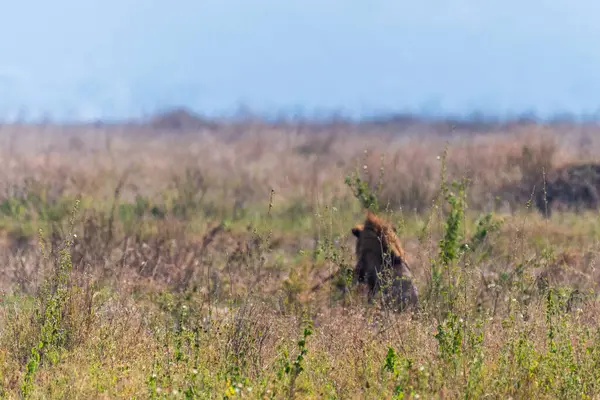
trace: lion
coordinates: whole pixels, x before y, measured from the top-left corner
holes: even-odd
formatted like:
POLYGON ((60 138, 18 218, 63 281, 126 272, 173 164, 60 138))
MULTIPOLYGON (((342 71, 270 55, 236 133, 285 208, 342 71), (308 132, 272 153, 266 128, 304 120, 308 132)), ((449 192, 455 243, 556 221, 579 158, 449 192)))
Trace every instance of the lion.
POLYGON ((355 225, 351 231, 356 238, 356 244, 355 251, 357 258, 353 276, 354 283, 366 283, 368 287, 368 298, 371 303, 376 293, 381 290, 384 298, 391 300, 393 306, 403 310, 409 307, 418 307, 418 292, 416 287, 413 283, 413 276, 407 263, 404 251, 393 227, 372 212, 368 210, 364 224, 355 225))

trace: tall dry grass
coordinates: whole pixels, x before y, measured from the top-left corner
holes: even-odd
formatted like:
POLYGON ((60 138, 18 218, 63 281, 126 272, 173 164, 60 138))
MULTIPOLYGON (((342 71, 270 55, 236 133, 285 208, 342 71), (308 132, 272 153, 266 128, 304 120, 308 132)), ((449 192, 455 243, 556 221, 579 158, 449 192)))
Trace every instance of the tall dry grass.
POLYGON ((600 146, 591 128, 539 126, 512 127, 511 131, 443 134, 424 131, 402 135, 391 128, 338 125, 317 130, 301 124, 280 126, 254 123, 175 133, 140 127, 58 127, 4 126, 0 132, 2 164, 0 210, 2 276, 0 306, 0 394, 7 397, 60 398, 294 398, 471 398, 490 397, 595 398, 598 394, 598 307, 594 299, 600 231, 593 214, 559 214, 547 222, 526 207, 527 199, 544 170, 569 162, 588 160, 600 146), (341 278, 313 293, 310 288, 330 274, 353 268, 354 258, 350 228, 364 216, 344 177, 355 174, 377 193, 382 212, 398 227, 425 304, 418 318, 367 305, 357 288, 336 289, 344 284, 341 278), (467 187, 451 186, 449 181, 469 178, 467 187))

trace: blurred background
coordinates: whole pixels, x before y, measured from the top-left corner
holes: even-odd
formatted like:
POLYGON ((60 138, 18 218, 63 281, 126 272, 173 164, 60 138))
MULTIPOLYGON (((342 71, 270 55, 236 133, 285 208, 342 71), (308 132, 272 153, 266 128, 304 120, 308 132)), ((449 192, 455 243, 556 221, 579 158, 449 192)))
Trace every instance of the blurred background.
POLYGON ((151 2, 139 0, 58 0, 51 3, 33 0, 5 4, 0 22, 0 93, 0 118, 51 116, 57 119, 131 118, 169 107, 184 106, 207 115, 227 115, 246 108, 265 115, 300 113, 310 115, 337 112, 355 117, 382 113, 410 112, 431 115, 484 113, 499 117, 527 113, 546 117, 566 113, 581 116, 594 115, 599 109, 595 94, 600 90, 600 53, 596 47, 600 29, 596 19, 600 4, 587 0, 575 4, 566 0, 497 1, 463 0, 444 2, 436 0, 408 1, 307 0, 299 3, 270 0, 156 0, 151 2))

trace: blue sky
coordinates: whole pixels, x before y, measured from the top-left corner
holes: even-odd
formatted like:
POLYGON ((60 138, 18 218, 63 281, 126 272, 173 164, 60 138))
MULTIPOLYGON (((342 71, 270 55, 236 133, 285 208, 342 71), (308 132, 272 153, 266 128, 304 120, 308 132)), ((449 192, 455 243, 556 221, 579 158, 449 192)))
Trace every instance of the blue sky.
POLYGON ((184 105, 206 114, 228 113, 243 103, 258 111, 339 109, 354 115, 383 111, 419 111, 465 113, 474 110, 500 114, 533 110, 542 115, 563 111, 579 114, 600 109, 600 2, 588 0, 453 0, 300 0, 99 0, 3 1, 0 27, 0 118, 24 109, 33 117, 42 112, 61 118, 126 117, 173 105, 184 105))

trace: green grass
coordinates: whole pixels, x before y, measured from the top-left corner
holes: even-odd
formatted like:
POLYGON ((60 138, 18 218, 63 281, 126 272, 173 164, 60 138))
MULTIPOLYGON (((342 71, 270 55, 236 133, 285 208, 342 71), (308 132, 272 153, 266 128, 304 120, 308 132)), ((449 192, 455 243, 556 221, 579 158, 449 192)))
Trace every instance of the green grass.
MULTIPOLYGON (((543 224, 536 216, 505 218, 468 212, 462 217, 463 205, 450 194, 448 214, 426 226, 424 216, 394 217, 403 237, 422 237, 424 248, 431 247, 425 271, 417 273, 425 307, 417 319, 367 306, 358 294, 328 298, 314 299, 301 296, 306 290, 307 268, 331 268, 331 260, 352 265, 333 241, 347 235, 348 222, 361 216, 354 211, 338 212, 329 207, 314 214, 266 215, 230 221, 228 229, 266 241, 269 236, 292 241, 316 229, 322 242, 317 258, 295 256, 287 264, 270 257, 278 250, 259 246, 254 259, 269 258, 263 267, 265 274, 277 268, 289 277, 256 284, 251 277, 261 268, 253 262, 214 268, 223 276, 219 296, 199 287, 205 282, 210 285, 211 273, 197 279, 198 284, 176 293, 167 282, 129 287, 121 282, 93 283, 100 277, 70 270, 70 242, 48 264, 48 289, 29 296, 8 293, 1 298, 0 375, 1 393, 8 398, 211 398, 385 398, 492 397, 593 398, 599 392, 600 333, 594 320, 598 315, 595 302, 565 312, 569 294, 549 290, 531 290, 532 269, 552 263, 560 249, 579 244, 576 236, 597 237, 597 223, 574 215, 560 225, 561 235, 544 235, 543 224), (497 283, 500 291, 496 313, 478 303, 480 291, 479 267, 502 265, 499 276, 512 274, 519 265, 523 271, 497 283), (525 232, 515 243, 510 236, 524 226, 521 218, 535 219, 539 230, 525 232), (229 267, 241 282, 227 282, 229 267), (250 235, 245 225, 257 223, 250 235)), ((124 235, 131 216, 121 214, 117 230, 124 235)), ((494 289, 482 288, 488 297, 494 296, 494 289)), ((75 232, 82 227, 73 222, 75 232)))

